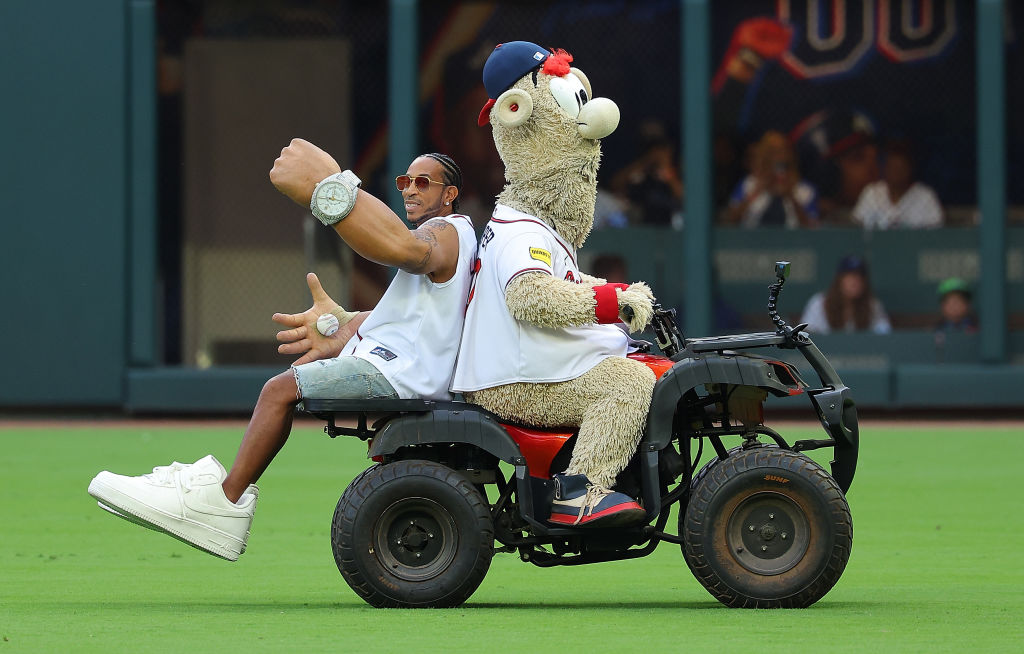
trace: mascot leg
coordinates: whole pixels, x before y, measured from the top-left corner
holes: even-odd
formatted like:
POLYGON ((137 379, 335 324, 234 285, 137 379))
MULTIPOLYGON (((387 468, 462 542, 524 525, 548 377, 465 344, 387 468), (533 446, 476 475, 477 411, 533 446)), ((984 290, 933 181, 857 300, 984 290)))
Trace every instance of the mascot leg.
POLYGON ((545 384, 516 383, 466 394, 468 399, 502 417, 540 426, 579 426, 579 434, 567 472, 555 476, 556 494, 551 521, 560 524, 608 526, 638 520, 646 513, 629 496, 607 490, 632 458, 643 432, 655 380, 653 372, 641 363, 627 358, 609 357, 579 377, 565 382, 545 384))
POLYGON ((625 468, 636 451, 646 422, 655 380, 653 372, 640 362, 624 358, 608 358, 575 381, 588 390, 594 399, 584 412, 576 444, 566 474, 584 474, 595 484, 610 487, 618 474, 625 468))

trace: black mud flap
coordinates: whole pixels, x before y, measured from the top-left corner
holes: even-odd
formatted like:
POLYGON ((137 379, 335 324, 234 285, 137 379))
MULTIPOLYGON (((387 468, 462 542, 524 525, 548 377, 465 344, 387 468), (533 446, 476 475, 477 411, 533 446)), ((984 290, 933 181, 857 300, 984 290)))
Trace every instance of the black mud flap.
POLYGON ((859 431, 856 407, 848 387, 840 386, 832 390, 808 391, 809 395, 823 426, 834 442, 834 458, 830 463, 832 476, 845 494, 852 484, 858 462, 859 442, 859 431))

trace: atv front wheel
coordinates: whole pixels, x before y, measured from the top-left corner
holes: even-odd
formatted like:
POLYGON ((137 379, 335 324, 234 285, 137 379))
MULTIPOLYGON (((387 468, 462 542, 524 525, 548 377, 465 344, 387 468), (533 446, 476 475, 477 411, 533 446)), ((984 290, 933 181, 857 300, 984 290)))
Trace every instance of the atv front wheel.
POLYGON ((332 547, 337 565, 347 583, 368 603, 377 607, 451 607, 460 605, 476 590, 487 572, 493 553, 493 526, 487 505, 477 489, 462 475, 448 467, 429 461, 407 460, 372 467, 353 480, 340 499, 333 518, 331 534, 332 547))
POLYGON ((803 455, 774 447, 760 447, 735 451, 703 472, 703 478, 697 477, 680 529, 684 536, 684 555, 697 580, 714 596, 729 607, 760 608, 800 608, 809 606, 825 595, 838 580, 846 566, 852 546, 852 518, 845 497, 835 481, 818 464, 803 455))

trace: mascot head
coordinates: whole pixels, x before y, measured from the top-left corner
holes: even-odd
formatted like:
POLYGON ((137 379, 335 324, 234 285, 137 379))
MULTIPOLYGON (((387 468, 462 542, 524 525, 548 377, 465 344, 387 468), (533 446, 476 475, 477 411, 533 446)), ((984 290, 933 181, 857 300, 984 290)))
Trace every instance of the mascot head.
POLYGON ((619 121, 619 108, 608 98, 594 98, 589 80, 581 70, 571 66, 574 57, 563 50, 550 51, 525 41, 514 41, 498 45, 484 64, 483 79, 489 98, 478 119, 478 125, 491 125, 496 148, 505 166, 506 185, 498 198, 499 202, 541 218, 576 247, 580 247, 592 228, 597 175, 600 158, 600 140, 614 131, 619 121))

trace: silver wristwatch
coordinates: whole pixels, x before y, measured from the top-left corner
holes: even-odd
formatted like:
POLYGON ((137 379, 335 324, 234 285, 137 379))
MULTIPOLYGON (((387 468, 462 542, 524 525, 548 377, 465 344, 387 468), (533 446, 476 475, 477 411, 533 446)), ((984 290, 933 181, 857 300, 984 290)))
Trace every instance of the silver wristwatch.
POLYGON ((350 170, 346 170, 340 173, 334 174, 320 181, 314 189, 310 206, 312 214, 325 225, 331 226, 341 221, 350 213, 356 202, 358 188, 361 184, 361 180, 350 170))

